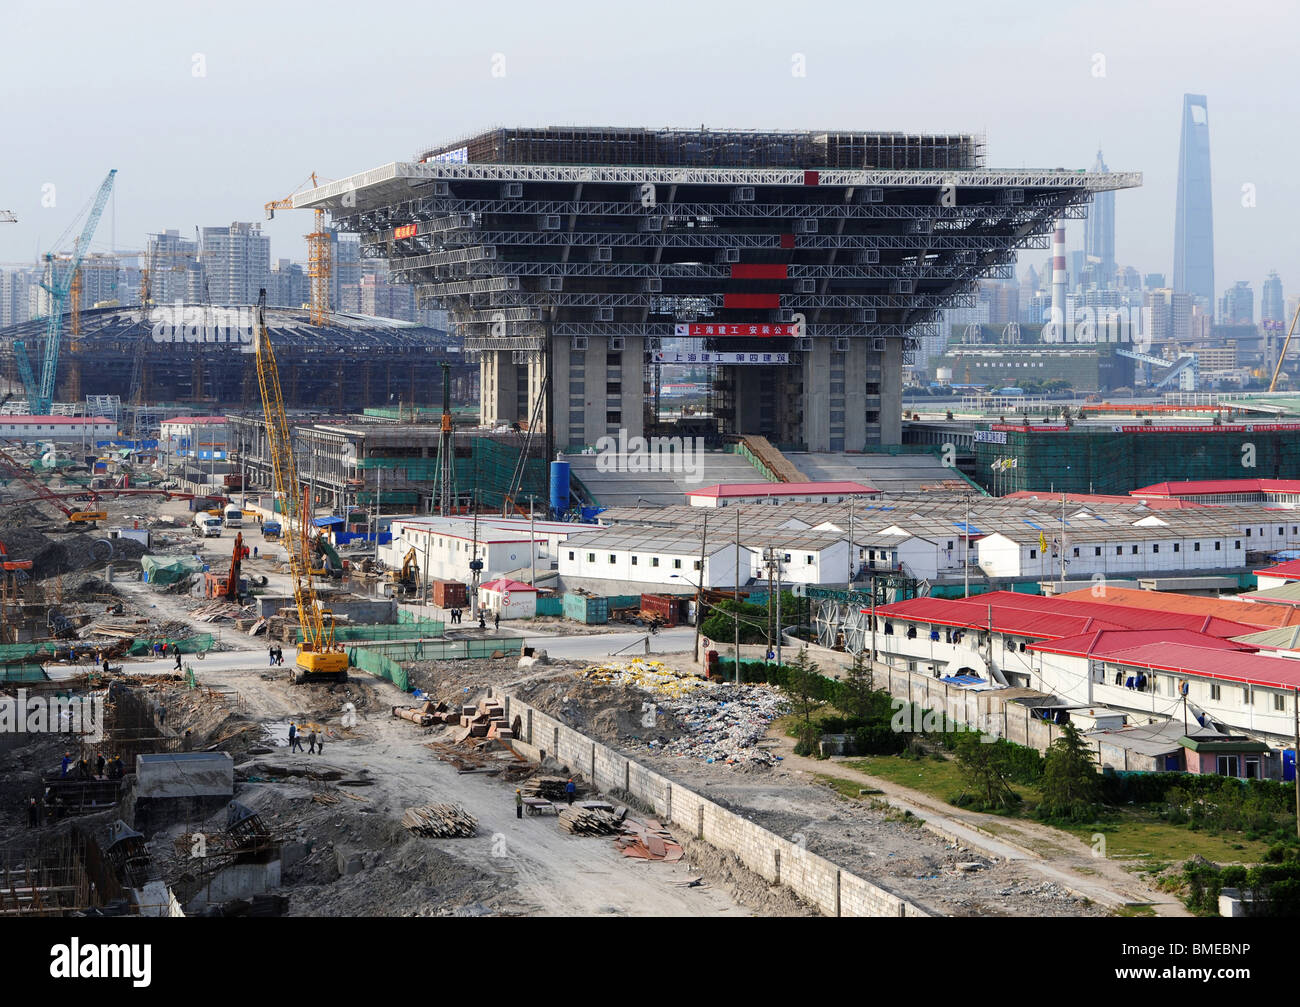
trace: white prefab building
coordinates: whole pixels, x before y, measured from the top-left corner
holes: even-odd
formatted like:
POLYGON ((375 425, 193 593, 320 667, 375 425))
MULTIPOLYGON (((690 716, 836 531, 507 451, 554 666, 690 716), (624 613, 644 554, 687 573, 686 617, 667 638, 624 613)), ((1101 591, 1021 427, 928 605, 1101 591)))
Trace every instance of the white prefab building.
POLYGON ((747 582, 755 565, 755 557, 751 550, 721 538, 708 540, 702 547, 707 551, 701 563, 702 542, 699 536, 652 529, 630 528, 603 529, 573 534, 560 548, 558 569, 561 579, 596 580, 644 585, 647 591, 664 587, 689 588, 697 585, 708 588, 737 586, 738 557, 742 585, 747 582))
POLYGON ((407 552, 414 547, 421 572, 427 569, 429 578, 466 581, 471 577, 470 562, 475 558, 483 562, 482 574, 485 578, 530 572, 535 567, 539 577, 554 569, 558 546, 572 533, 593 527, 559 522, 533 522, 532 530, 528 520, 479 517, 476 528, 473 520, 424 516, 393 519, 391 526, 392 542, 379 548, 379 557, 390 568, 400 567, 407 552))
POLYGON ((826 482, 779 482, 720 484, 689 491, 685 495, 690 506, 716 508, 739 504, 770 504, 793 503, 839 504, 858 499, 873 499, 879 496, 879 491, 861 483, 842 481, 826 482))
POLYGON ((768 535, 769 542, 761 545, 752 538, 748 543, 751 562, 748 575, 763 581, 768 575, 766 552, 770 548, 780 563, 781 583, 814 585, 846 583, 849 577, 850 552, 847 537, 835 533, 825 534, 814 531, 768 535))
POLYGON ((499 614, 502 620, 513 619, 529 619, 535 617, 537 593, 536 588, 524 583, 506 578, 500 578, 479 585, 479 601, 489 615, 499 614))
MULTIPOLYGON (((1064 549, 1067 575, 1071 580, 1100 574, 1107 577, 1128 577, 1178 571, 1245 566, 1248 541, 1238 531, 1226 529, 1217 535, 1208 533, 1187 537, 1167 528, 1136 528, 1125 525, 1096 530, 1067 531, 1064 549)), ((994 532, 974 542, 978 566, 990 578, 1038 577, 1044 579, 1059 579, 1061 570, 1060 532, 1045 528, 1040 531, 1048 547, 1044 550, 1039 530, 1027 529, 1023 532, 994 532)))
POLYGON ((112 438, 116 433, 116 425, 106 417, 84 416, 28 415, 0 415, 0 439, 24 442, 76 441, 112 438))

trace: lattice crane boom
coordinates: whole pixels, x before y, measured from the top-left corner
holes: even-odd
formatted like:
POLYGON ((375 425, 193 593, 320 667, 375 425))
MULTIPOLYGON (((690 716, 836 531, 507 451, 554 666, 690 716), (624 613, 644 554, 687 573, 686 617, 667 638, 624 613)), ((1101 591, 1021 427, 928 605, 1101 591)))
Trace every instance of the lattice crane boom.
POLYGON ((310 575, 309 525, 313 516, 303 490, 300 498, 298 470, 273 347, 265 321, 266 293, 264 289, 259 292, 254 342, 254 353, 277 497, 281 501, 286 527, 285 539, 296 608, 304 638, 299 648, 298 665, 304 679, 346 676, 348 657, 335 645, 332 615, 322 608, 310 575))

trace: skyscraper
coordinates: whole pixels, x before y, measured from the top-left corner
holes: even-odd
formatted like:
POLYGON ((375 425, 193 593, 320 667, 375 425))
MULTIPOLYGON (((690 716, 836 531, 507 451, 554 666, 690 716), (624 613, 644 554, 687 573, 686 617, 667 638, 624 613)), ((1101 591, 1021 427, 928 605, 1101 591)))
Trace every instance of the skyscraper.
POLYGON ((1178 190, 1177 194, 1173 288, 1176 292, 1189 294, 1212 306, 1215 298, 1213 231, 1208 113, 1206 97, 1202 95, 1184 94, 1179 160, 1178 190))
POLYGON ((201 234, 200 260, 209 286, 210 303, 218 305, 251 305, 257 302, 259 290, 268 286, 270 273, 269 238, 261 233, 259 224, 235 222, 227 227, 204 227, 201 234))
MULTIPOLYGON (((1085 222, 1085 255, 1099 286, 1106 288, 1114 285, 1116 267, 1115 260, 1115 191, 1105 191, 1094 194, 1085 222)), ((1100 149, 1091 172, 1104 173, 1109 171, 1102 158, 1100 149)))
POLYGON ((1279 322, 1286 321, 1282 283, 1276 271, 1271 271, 1264 282, 1261 297, 1261 321, 1274 321, 1279 322))
POLYGON ((1251 325, 1254 321, 1254 292, 1247 281, 1237 281, 1234 287, 1227 289, 1219 303, 1219 322, 1223 325, 1251 325))

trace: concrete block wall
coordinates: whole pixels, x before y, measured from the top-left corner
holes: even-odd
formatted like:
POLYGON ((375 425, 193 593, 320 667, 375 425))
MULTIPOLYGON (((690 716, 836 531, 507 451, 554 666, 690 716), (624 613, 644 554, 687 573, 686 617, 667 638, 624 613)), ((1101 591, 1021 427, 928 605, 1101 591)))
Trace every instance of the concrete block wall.
POLYGON ((718 849, 735 854, 745 866, 772 883, 781 883, 829 916, 924 917, 931 913, 849 872, 803 847, 796 837, 782 837, 714 803, 506 693, 494 690, 490 695, 502 701, 508 721, 520 716, 526 737, 515 742, 515 749, 537 761, 548 755, 582 773, 602 791, 624 790, 651 808, 663 820, 718 849))

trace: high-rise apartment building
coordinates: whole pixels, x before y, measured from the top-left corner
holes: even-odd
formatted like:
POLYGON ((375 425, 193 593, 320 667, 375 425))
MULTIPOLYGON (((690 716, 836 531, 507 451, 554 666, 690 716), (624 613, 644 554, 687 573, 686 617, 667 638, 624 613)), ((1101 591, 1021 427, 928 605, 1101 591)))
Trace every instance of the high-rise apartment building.
POLYGON ((308 302, 310 296, 306 272, 300 264, 294 263, 290 259, 281 258, 271 267, 269 285, 267 289, 268 303, 277 306, 299 308, 308 302))
POLYGON ((1180 147, 1176 213, 1173 288, 1176 292, 1189 294, 1212 306, 1215 295, 1213 225, 1208 113, 1206 97, 1202 95, 1184 94, 1180 147))
POLYGON ((1233 287, 1226 290, 1219 302, 1219 323, 1225 325, 1249 325, 1254 323, 1254 292, 1247 281, 1237 281, 1233 287))
POLYGON ((179 300, 198 300, 189 296, 187 270, 196 261, 198 254, 198 241, 181 238, 179 230, 171 229, 149 236, 139 266, 149 271, 148 283, 150 300, 156 304, 169 304, 179 300))
POLYGON ((26 321, 30 318, 29 289, 32 285, 32 271, 21 269, 0 269, 0 327, 18 324, 26 321))
POLYGON ((235 222, 226 227, 208 227, 201 230, 200 260, 206 276, 211 303, 219 305, 250 305, 256 303, 260 289, 266 288, 270 279, 270 240, 261 233, 260 224, 235 222))

